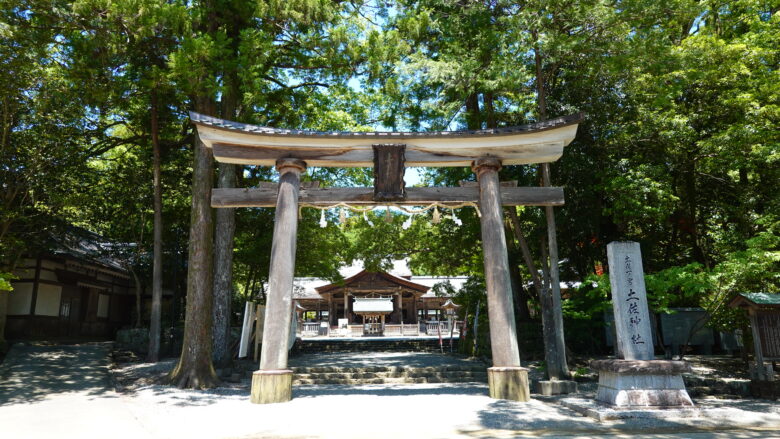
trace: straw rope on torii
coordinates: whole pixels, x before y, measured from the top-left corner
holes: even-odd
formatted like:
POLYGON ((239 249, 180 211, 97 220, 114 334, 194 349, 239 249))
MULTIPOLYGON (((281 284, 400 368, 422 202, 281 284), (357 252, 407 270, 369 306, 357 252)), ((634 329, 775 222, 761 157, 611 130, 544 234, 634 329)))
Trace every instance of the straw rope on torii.
MULTIPOLYGON (((430 210, 434 209, 433 217, 431 222, 437 224, 441 221, 439 208, 451 210, 450 217, 458 226, 462 225, 461 220, 455 215, 455 209, 466 207, 471 207, 475 209, 477 217, 481 217, 481 213, 477 204, 470 202, 459 203, 454 205, 435 202, 417 209, 415 209, 393 203, 385 205, 386 211, 385 222, 392 222, 390 214, 390 208, 392 207, 410 215, 408 219, 403 223, 403 228, 408 229, 414 216, 426 213, 430 210)), ((340 209, 339 218, 339 223, 345 224, 345 209, 353 212, 362 213, 364 219, 369 225, 373 226, 372 222, 365 214, 375 209, 375 205, 363 208, 343 203, 338 203, 333 205, 325 206, 299 204, 299 213, 298 218, 302 219, 302 210, 307 207, 311 208, 318 209, 322 212, 319 223, 321 227, 326 227, 325 211, 333 209, 340 209)))
POLYGON ((502 206, 561 206, 564 202, 563 188, 550 187, 546 180, 543 187, 516 187, 498 182, 498 172, 503 165, 547 163, 557 160, 574 137, 583 115, 574 115, 525 126, 473 131, 446 131, 421 133, 399 132, 316 132, 278 129, 244 124, 191 113, 191 119, 198 129, 199 138, 219 162, 249 165, 275 166, 279 173, 279 184, 267 184, 257 188, 213 189, 211 203, 213 207, 276 207, 260 368, 252 376, 251 401, 257 403, 271 403, 291 400, 292 371, 287 368, 287 342, 290 332, 293 279, 299 206, 322 208, 348 208, 363 213, 376 206, 391 206, 413 212, 420 212, 404 206, 423 206, 420 210, 458 207, 477 206, 481 225, 493 365, 488 371, 490 397, 523 401, 529 400, 528 372, 520 364, 503 221, 502 206), (307 166, 328 167, 374 167, 374 188, 319 188, 317 184, 301 185, 300 176, 307 166), (406 188, 403 178, 405 166, 444 167, 471 166, 478 180, 455 187, 406 188))

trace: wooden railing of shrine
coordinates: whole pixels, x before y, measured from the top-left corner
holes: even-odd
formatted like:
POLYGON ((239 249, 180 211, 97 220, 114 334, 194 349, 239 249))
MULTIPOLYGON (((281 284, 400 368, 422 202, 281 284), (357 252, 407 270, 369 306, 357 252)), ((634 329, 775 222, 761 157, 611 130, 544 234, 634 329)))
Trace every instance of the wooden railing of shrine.
MULTIPOLYGON (((423 322, 407 324, 384 324, 383 336, 415 336, 424 335, 435 336, 439 334, 445 337, 449 337, 451 330, 450 322, 446 321, 441 321, 437 322, 423 322)), ((364 325, 350 325, 345 329, 341 329, 323 328, 321 322, 305 322, 298 326, 297 335, 301 337, 332 336, 349 336, 356 337, 365 335, 365 330, 364 325)), ((457 321, 452 324, 454 327, 453 334, 459 334, 462 326, 462 322, 457 321)))
MULTIPOLYGON (((447 321, 440 321, 436 322, 421 322, 420 325, 421 331, 428 335, 439 335, 439 330, 443 337, 444 336, 449 336, 450 332, 450 323, 447 321)), ((453 322, 454 330, 455 333, 459 333, 461 322, 455 321, 457 322, 453 322)))
POLYGON ((318 336, 320 331, 320 322, 304 322, 300 327, 300 335, 305 337, 308 336, 318 336))

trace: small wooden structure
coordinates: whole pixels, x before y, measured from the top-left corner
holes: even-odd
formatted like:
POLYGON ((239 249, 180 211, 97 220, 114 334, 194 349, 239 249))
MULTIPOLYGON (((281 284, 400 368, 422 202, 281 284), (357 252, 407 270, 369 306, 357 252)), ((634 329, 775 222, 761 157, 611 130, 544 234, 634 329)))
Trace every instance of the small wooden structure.
POLYGON ((456 304, 451 300, 453 299, 448 299, 442 304, 441 308, 446 312, 444 313, 448 316, 454 316, 456 312, 460 307, 461 306, 456 304))
MULTIPOLYGON (((212 191, 212 207, 276 207, 265 324, 259 370, 253 375, 251 401, 258 403, 282 402, 290 399, 292 371, 287 368, 287 344, 290 328, 298 213, 299 206, 374 205, 430 205, 458 207, 466 203, 479 203, 493 364, 489 371, 490 396, 497 398, 528 401, 527 369, 521 368, 512 300, 502 206, 523 205, 552 206, 563 205, 563 189, 550 187, 546 177, 544 187, 528 188, 502 187, 497 174, 503 165, 546 163, 557 160, 563 154, 563 148, 573 140, 583 115, 569 116, 524 126, 471 131, 407 132, 318 132, 280 129, 249 125, 190 112, 191 121, 196 125, 200 139, 219 162, 252 165, 276 166, 280 175, 277 188, 219 189, 212 191), (375 167, 375 188, 301 188, 300 176, 307 166, 326 167, 375 167), (404 188, 403 175, 405 166, 442 167, 470 166, 476 175, 478 187, 438 188, 404 188)), ((557 247, 550 241, 553 284, 557 285, 557 247)))
MULTIPOLYGON (((112 339, 119 328, 131 325, 136 301, 135 286, 130 273, 118 259, 107 255, 109 249, 118 246, 97 234, 74 226, 66 226, 51 236, 46 249, 39 254, 23 257, 13 273, 17 278, 12 283, 14 290, 0 298, 8 301, 5 334, 8 339, 42 338, 52 339, 63 338, 79 338, 112 339)), ((148 309, 151 295, 144 295, 142 309, 148 309)))
POLYGON ((760 380, 774 380, 774 373, 772 362, 780 360, 780 294, 756 293, 740 293, 728 304, 732 307, 746 309, 749 317, 754 343, 755 358, 756 364, 754 376, 760 380), (765 365, 765 361, 769 361, 769 365, 765 365))

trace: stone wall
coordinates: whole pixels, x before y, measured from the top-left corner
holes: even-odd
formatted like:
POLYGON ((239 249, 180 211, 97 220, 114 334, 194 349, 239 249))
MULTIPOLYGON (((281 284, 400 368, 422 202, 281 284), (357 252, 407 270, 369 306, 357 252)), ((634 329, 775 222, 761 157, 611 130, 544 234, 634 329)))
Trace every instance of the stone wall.
POLYGON ((780 381, 770 381, 752 380, 750 384, 751 397, 758 398, 776 400, 780 397, 780 381))
MULTIPOLYGON (((149 338, 148 335, 148 328, 131 328, 121 329, 117 331, 116 340, 116 348, 122 350, 128 350, 140 355, 145 355, 148 351, 149 338)), ((174 357, 179 355, 181 351, 183 338, 183 328, 174 327, 172 328, 164 328, 161 336, 160 345, 160 356, 165 357, 174 357)))

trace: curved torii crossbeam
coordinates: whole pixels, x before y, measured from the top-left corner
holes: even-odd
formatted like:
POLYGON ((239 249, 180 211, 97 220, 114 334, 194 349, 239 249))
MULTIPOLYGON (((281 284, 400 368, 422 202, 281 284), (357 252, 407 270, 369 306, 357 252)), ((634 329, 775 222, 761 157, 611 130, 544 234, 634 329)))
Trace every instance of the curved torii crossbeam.
POLYGON ((278 159, 292 157, 306 161, 308 166, 321 167, 374 167, 374 152, 371 145, 382 144, 402 144, 406 146, 405 166, 434 167, 455 167, 470 166, 475 159, 488 156, 498 159, 505 165, 513 165, 552 162, 560 159, 564 147, 574 139, 578 125, 583 119, 582 113, 522 126, 470 131, 398 132, 327 132, 279 129, 246 124, 224 120, 196 113, 190 113, 191 120, 197 127, 201 141, 208 147, 212 148, 215 159, 220 162, 251 165, 274 166, 278 159))
POLYGON ((287 348, 292 316, 292 293, 299 203, 311 205, 358 204, 365 205, 451 203, 478 202, 481 213, 481 224, 493 364, 488 370, 490 397, 526 401, 530 395, 526 369, 521 367, 517 342, 502 211, 502 205, 529 205, 552 206, 563 204, 563 189, 550 187, 520 188, 499 184, 498 173, 502 165, 546 163, 559 159, 565 146, 573 140, 583 115, 579 114, 523 126, 471 131, 407 132, 321 132, 277 129, 228 121, 196 113, 190 113, 201 141, 212 150, 216 161, 237 164, 275 166, 280 174, 278 187, 215 189, 212 195, 212 207, 276 207, 266 312, 260 367, 253 375, 251 397, 253 403, 285 402, 291 399, 292 371, 287 368, 288 353, 287 348), (328 167, 374 167, 375 188, 317 188, 301 189, 300 176, 307 166, 328 167), (442 188, 405 188, 403 174, 405 166, 444 167, 471 166, 477 176, 478 187, 442 188))

